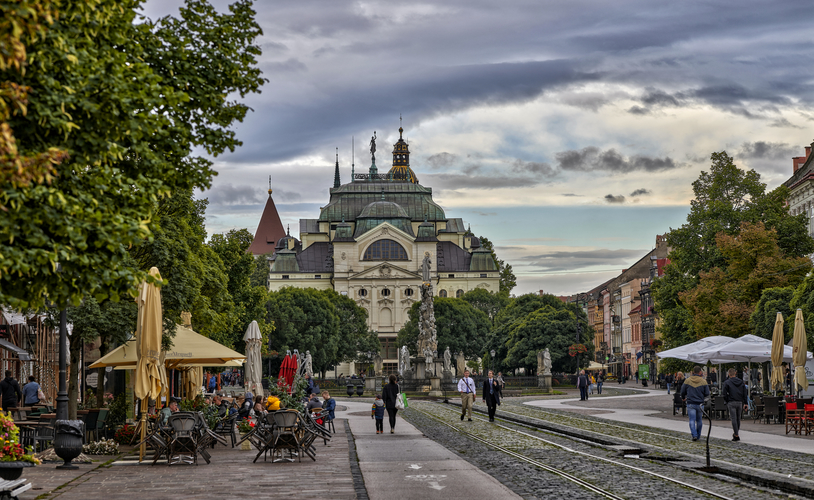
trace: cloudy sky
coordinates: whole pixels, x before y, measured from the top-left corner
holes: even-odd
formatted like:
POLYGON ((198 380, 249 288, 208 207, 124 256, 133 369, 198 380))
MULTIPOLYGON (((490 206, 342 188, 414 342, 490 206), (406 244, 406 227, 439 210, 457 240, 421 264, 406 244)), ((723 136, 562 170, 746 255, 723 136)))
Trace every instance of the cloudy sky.
MULTIPOLYGON (((684 223, 692 194, 691 183, 709 164, 710 152, 726 150, 741 167, 756 169, 771 189, 791 176, 791 157, 801 155, 814 138, 814 43, 810 34, 814 5, 811 1, 762 2, 542 1, 349 2, 340 0, 296 2, 263 0, 254 5, 263 31, 260 66, 268 80, 261 94, 246 99, 254 111, 236 129, 245 146, 215 160, 220 173, 209 192, 208 229, 212 234, 244 226, 254 233, 265 201, 268 176, 273 175, 274 197, 284 225, 317 216, 333 181, 334 154, 338 147, 343 182, 350 180, 351 138, 355 137, 356 170, 369 168, 368 141, 377 131, 379 167, 385 166, 402 117, 413 170, 451 217, 462 217, 477 235, 487 236, 518 276, 517 294, 539 290, 557 294, 582 292, 610 278, 651 250, 658 234, 684 223)), ((151 18, 178 13, 178 0, 149 0, 143 11, 151 18)), ((223 10, 227 2, 213 2, 223 10)))

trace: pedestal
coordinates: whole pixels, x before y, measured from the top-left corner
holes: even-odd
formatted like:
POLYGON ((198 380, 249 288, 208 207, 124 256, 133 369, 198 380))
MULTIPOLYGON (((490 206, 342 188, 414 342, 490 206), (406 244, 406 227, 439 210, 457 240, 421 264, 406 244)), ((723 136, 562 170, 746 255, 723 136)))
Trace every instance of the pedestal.
POLYGON ((376 387, 377 377, 369 377, 365 379, 365 388, 368 393, 375 396, 376 392, 376 387))
POLYGON ((553 393, 552 384, 552 377, 551 373, 546 375, 538 375, 538 388, 539 388, 548 393, 553 393))
POLYGON ((440 377, 430 377, 431 387, 428 395, 432 397, 443 397, 443 393, 441 390, 441 381, 440 377))
POLYGON ((451 371, 445 370, 442 375, 443 375, 443 381, 450 382, 455 380, 455 379, 451 371))

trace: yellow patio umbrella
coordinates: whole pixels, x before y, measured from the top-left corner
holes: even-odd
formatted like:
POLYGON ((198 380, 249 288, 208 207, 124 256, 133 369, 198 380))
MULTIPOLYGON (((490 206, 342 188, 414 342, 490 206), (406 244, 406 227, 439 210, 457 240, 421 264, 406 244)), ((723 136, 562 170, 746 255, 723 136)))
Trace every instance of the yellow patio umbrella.
MULTIPOLYGON (((162 391, 160 365, 163 318, 160 291, 156 285, 150 284, 145 281, 140 286, 137 298, 138 310, 136 336, 138 360, 135 377, 135 396, 142 401, 141 408, 141 434, 142 444, 140 450, 140 462, 143 458, 146 448, 144 441, 146 434, 146 411, 149 399, 159 399, 162 391)), ((158 280, 162 280, 157 267, 152 267, 148 274, 158 280)))
POLYGON ((805 365, 807 361, 807 342, 802 310, 797 308, 796 314, 794 332, 792 342, 793 353, 792 358, 795 366, 794 379, 794 384, 798 391, 805 391, 808 387, 808 383, 805 370, 805 365))
POLYGON ((783 327, 784 321, 781 313, 777 311, 777 317, 773 332, 771 356, 772 367, 771 382, 771 389, 775 391, 783 388, 784 384, 784 378, 782 366, 784 351, 784 338, 783 327))

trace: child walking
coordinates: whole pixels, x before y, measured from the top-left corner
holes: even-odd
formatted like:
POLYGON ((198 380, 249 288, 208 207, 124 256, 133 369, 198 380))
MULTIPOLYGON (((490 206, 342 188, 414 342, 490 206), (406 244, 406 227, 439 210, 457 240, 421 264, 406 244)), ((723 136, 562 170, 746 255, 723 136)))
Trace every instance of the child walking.
POLYGON ((385 406, 380 394, 377 394, 371 412, 371 418, 375 420, 376 429, 376 433, 379 434, 383 433, 383 421, 385 409, 385 406))

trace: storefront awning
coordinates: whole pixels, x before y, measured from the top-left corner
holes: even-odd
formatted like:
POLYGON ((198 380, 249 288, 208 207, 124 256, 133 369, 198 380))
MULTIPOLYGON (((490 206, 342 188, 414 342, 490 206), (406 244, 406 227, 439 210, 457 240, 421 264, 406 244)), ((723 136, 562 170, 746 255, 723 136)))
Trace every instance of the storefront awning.
POLYGON ((27 351, 16 346, 5 340, 0 339, 0 348, 8 350, 13 352, 17 354, 18 358, 22 361, 30 361, 30 355, 27 351))

